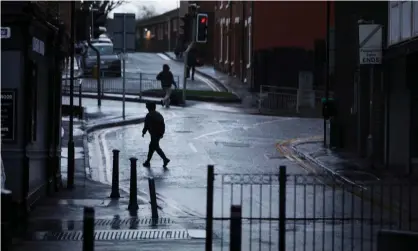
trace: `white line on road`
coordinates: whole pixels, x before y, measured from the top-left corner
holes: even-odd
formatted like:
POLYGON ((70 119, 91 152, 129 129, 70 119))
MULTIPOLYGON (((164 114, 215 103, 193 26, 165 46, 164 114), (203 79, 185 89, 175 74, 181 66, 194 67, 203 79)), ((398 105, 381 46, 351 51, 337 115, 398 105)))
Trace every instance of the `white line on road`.
POLYGON ((220 89, 213 83, 209 80, 198 75, 197 74, 199 73, 196 73, 196 78, 197 78, 208 85, 211 89, 212 87, 212 90, 220 92, 220 89))
POLYGON ((196 153, 198 152, 193 143, 191 142, 188 143, 188 144, 192 151, 196 153))
POLYGON ((289 160, 293 162, 295 161, 293 158, 287 155, 285 157, 289 160))
MULTIPOLYGON (((229 129, 220 130, 204 134, 194 138, 195 140, 218 134, 225 132, 229 132, 238 129, 243 129, 243 126, 238 126, 240 127, 236 127, 229 129)), ((245 128, 247 128, 246 130, 262 125, 282 121, 291 120, 295 118, 280 118, 282 119, 277 119, 261 122, 250 125, 245 128)))
POLYGON ((170 58, 164 54, 162 53, 157 53, 158 56, 165 60, 170 61, 171 61, 171 58, 170 58))

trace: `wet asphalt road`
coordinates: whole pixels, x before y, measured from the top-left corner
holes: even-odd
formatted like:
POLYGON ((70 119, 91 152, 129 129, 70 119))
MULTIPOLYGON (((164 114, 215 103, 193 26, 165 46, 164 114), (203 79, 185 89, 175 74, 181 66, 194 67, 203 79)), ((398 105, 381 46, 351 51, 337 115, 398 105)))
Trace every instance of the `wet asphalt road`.
MULTIPOLYGON (((169 65, 179 88, 182 88, 183 79, 184 72, 182 64, 171 60, 164 55, 152 53, 129 53, 126 62, 126 70, 125 89, 127 93, 135 94, 140 92, 140 90, 158 89, 162 88, 160 82, 155 79, 157 74, 162 70, 162 65, 167 64, 169 65)), ((216 85, 209 80, 201 76, 196 75, 194 81, 187 79, 187 89, 192 90, 210 90, 215 91, 220 89, 216 85)), ((113 77, 107 73, 102 79, 103 87, 103 92, 113 92, 122 93, 122 88, 123 84, 122 77, 113 77)), ((83 78, 83 91, 94 92, 97 90, 97 81, 91 78, 83 78)))
MULTIPOLYGON (((351 250, 369 250, 377 229, 383 226, 388 227, 395 213, 390 214, 366 199, 360 200, 361 195, 356 190, 355 197, 348 186, 344 189, 329 180, 306 175, 313 172, 311 168, 296 161, 285 158, 277 152, 275 145, 278 141, 316 136, 322 134, 322 121, 314 119, 288 118, 261 116, 191 108, 162 110, 167 120, 166 134, 161 142, 161 146, 171 160, 168 169, 163 169, 161 159, 155 153, 150 169, 143 168, 141 163, 145 160, 148 148, 149 137, 141 138, 142 125, 137 125, 111 129, 101 133, 100 137, 92 147, 105 149, 103 165, 107 170, 107 183, 111 180, 111 149, 120 149, 120 170, 121 188, 129 190, 129 157, 138 157, 138 177, 139 195, 148 198, 148 177, 153 177, 156 182, 158 203, 170 217, 190 219, 190 223, 205 217, 206 207, 207 164, 215 164, 214 218, 228 217, 231 204, 241 204, 243 209, 243 217, 253 219, 244 221, 244 246, 251 247, 255 250, 276 250, 278 242, 279 185, 278 181, 279 165, 285 165, 289 176, 286 187, 287 241, 290 248, 297 250, 332 250, 333 245, 337 251, 347 244, 351 250), (360 243, 364 245, 362 249, 360 243)), ((225 242, 229 237, 228 222, 215 220, 215 234, 225 242)))

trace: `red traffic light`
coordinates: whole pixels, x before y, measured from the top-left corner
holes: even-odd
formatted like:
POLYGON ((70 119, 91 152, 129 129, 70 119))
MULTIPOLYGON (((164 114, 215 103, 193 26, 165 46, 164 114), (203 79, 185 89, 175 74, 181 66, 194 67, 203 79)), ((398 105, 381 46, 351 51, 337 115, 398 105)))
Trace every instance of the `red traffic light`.
POLYGON ((205 24, 207 22, 207 18, 206 17, 202 17, 200 21, 200 23, 205 24))

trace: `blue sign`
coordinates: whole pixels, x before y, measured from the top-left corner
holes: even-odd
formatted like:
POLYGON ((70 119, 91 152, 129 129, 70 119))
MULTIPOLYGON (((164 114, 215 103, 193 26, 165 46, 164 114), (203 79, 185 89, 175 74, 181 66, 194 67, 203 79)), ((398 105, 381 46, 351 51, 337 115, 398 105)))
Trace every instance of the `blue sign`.
POLYGON ((11 29, 8 27, 1 27, 1 39, 7 39, 11 37, 11 29))

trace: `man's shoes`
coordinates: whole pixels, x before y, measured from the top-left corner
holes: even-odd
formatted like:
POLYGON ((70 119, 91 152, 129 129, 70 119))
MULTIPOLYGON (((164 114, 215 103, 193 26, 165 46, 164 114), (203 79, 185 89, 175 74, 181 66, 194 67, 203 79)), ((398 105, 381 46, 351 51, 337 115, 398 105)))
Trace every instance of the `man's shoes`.
POLYGON ((147 168, 151 167, 150 166, 150 162, 148 161, 147 161, 143 163, 143 166, 147 168))
POLYGON ((167 159, 163 161, 163 167, 166 168, 168 164, 170 161, 171 160, 167 158, 167 159))
POLYGON ((161 100, 160 102, 163 107, 164 105, 164 100, 161 100))

